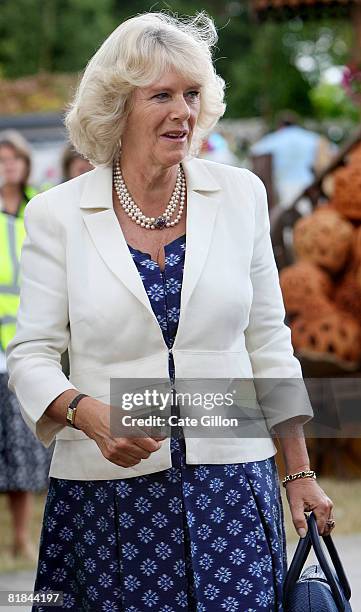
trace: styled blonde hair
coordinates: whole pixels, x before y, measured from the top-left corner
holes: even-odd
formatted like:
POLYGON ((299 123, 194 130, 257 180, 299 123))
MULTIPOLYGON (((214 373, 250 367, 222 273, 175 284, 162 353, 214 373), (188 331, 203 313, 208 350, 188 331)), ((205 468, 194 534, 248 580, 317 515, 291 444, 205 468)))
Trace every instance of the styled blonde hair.
POLYGON ((121 135, 131 107, 131 96, 136 87, 145 87, 155 82, 167 71, 173 69, 185 76, 195 80, 201 86, 200 111, 190 147, 190 155, 196 154, 202 141, 225 111, 224 96, 225 81, 216 73, 212 60, 212 49, 218 38, 213 21, 204 11, 192 17, 180 17, 161 12, 148 12, 126 20, 112 32, 88 63, 72 104, 66 115, 65 122, 71 141, 77 150, 95 166, 109 166, 119 154, 121 147, 121 135))

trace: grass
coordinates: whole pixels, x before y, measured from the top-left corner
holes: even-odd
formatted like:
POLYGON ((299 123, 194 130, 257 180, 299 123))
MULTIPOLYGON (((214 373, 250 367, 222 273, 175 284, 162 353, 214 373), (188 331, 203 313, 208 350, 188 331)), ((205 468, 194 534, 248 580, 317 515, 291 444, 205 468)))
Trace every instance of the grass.
MULTIPOLYGON (((318 482, 335 504, 334 514, 337 524, 335 531, 338 535, 356 533, 361 533, 361 516, 359 499, 361 499, 361 480, 354 480, 344 481, 320 478, 318 482)), ((6 496, 0 493, 0 573, 34 569, 34 565, 21 559, 13 560, 11 556, 12 531, 6 496)), ((34 511, 31 523, 31 532, 33 542, 38 545, 40 536, 42 518, 46 496, 45 494, 36 494, 35 498, 34 511)), ((298 537, 292 523, 287 501, 283 487, 281 486, 284 503, 287 540, 296 540, 298 537)))

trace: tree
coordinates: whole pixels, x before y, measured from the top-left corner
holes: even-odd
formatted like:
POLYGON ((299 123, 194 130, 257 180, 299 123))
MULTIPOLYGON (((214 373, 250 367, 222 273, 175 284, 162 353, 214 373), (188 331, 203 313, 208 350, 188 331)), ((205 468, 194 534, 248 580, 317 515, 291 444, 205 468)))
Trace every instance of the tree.
POLYGON ((113 0, 100 0, 96 3, 92 0, 18 0, 14 3, 10 0, 3 0, 0 4, 0 72, 3 76, 13 78, 36 73, 41 71, 70 72, 81 70, 91 55, 114 27, 113 0))
POLYGON ((150 0, 62 0, 0 0, 0 76, 11 78, 39 73, 43 71, 56 73, 81 71, 95 51, 110 32, 125 19, 141 12, 167 10, 189 15, 201 10, 207 11, 215 20, 219 34, 219 43, 214 55, 217 69, 227 83, 227 104, 226 117, 244 117, 261 115, 271 120, 280 109, 290 108, 302 115, 312 114, 309 92, 319 80, 325 65, 344 61, 351 46, 350 26, 341 20, 322 23, 305 23, 299 19, 283 24, 272 23, 258 24, 250 18, 247 0, 230 0, 223 2, 216 0, 164 0, 160 1, 150 0))

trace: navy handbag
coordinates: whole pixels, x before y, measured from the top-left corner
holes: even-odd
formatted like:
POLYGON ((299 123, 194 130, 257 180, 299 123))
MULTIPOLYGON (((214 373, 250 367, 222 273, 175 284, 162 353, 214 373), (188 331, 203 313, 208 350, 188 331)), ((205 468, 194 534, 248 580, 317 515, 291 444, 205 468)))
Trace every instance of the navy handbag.
POLYGON ((325 543, 334 567, 335 573, 330 567, 321 544, 315 516, 311 513, 308 518, 308 531, 305 538, 300 539, 285 579, 283 595, 284 612, 352 612, 349 600, 351 596, 351 590, 335 546, 330 535, 322 537, 325 543), (310 552, 311 546, 313 546, 319 565, 312 565, 307 567, 300 577, 301 571, 310 552))

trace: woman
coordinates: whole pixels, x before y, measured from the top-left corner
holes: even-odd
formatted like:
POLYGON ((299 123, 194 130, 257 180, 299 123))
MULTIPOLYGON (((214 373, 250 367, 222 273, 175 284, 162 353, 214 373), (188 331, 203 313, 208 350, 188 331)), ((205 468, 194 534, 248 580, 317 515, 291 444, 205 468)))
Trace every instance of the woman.
POLYGON ((26 204, 36 193, 35 189, 28 184, 31 168, 31 153, 28 144, 21 134, 14 130, 6 130, 0 133, 0 147, 1 155, 0 160, 1 166, 0 189, 0 209, 8 214, 18 217, 23 218, 26 204))
POLYGON ((7 494, 14 531, 13 556, 35 561, 37 557, 35 548, 30 539, 29 530, 33 504, 33 492, 44 490, 49 485, 47 476, 50 462, 50 451, 45 449, 28 429, 23 421, 18 403, 15 395, 9 391, 4 352, 15 331, 15 323, 19 300, 19 263, 21 247, 25 233, 23 220, 24 210, 27 203, 35 194, 35 190, 28 185, 31 160, 28 145, 21 135, 11 130, 0 133, 0 296, 0 491, 7 494))
POLYGON ((76 177, 92 169, 93 167, 88 160, 78 153, 71 145, 67 145, 64 150, 62 156, 61 162, 62 174, 62 180, 66 181, 76 177))
MULTIPOLYGON (((204 14, 183 21, 161 13, 149 13, 125 21, 108 38, 89 63, 66 121, 73 144, 97 169, 35 198, 26 211, 27 237, 23 252, 22 300, 16 337, 8 348, 10 386, 17 393, 29 423, 45 445, 57 438, 50 474, 51 484, 46 505, 35 589, 64 591, 64 609, 172 612, 183 609, 212 612, 217 610, 282 609, 281 594, 286 561, 282 512, 274 455, 275 448, 268 432, 261 438, 194 438, 173 428, 171 438, 115 436, 110 431, 110 379, 176 379, 188 379, 301 377, 300 365, 293 355, 288 328, 283 325, 284 312, 270 240, 265 189, 251 172, 192 158, 201 141, 224 112, 223 82, 212 66, 211 49, 217 38, 212 21, 204 14), (70 381, 61 372, 58 355, 69 347, 70 381)), ((305 530, 304 509, 314 509, 322 534, 330 530, 332 503, 312 478, 301 478, 286 485, 296 529, 305 530)), ((289 474, 310 467, 299 423, 311 417, 310 406, 298 404, 295 396, 288 414, 276 419, 269 415, 267 426, 285 428, 283 420, 291 421, 297 438, 282 437, 282 446, 289 474)))

